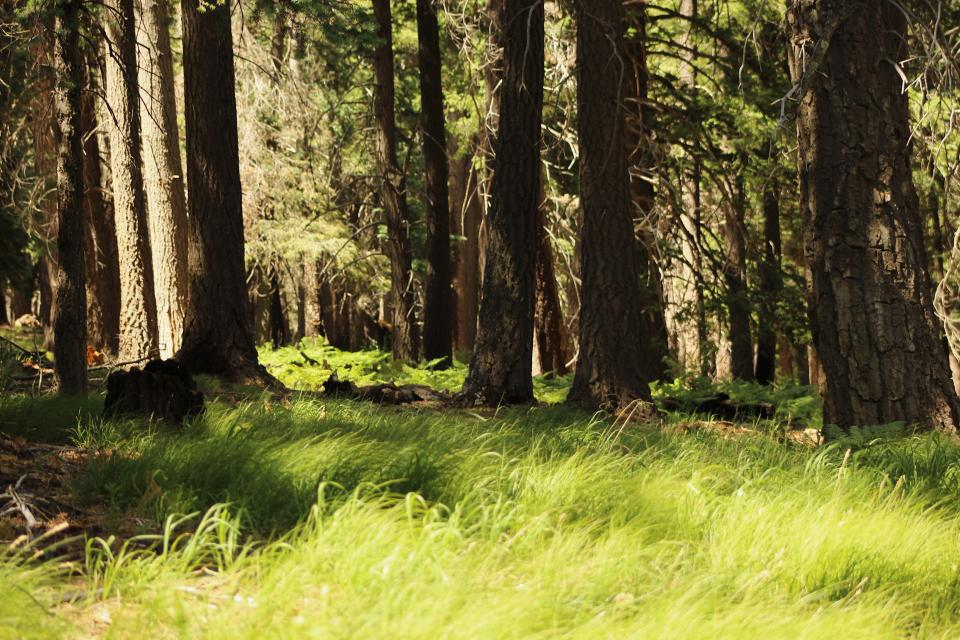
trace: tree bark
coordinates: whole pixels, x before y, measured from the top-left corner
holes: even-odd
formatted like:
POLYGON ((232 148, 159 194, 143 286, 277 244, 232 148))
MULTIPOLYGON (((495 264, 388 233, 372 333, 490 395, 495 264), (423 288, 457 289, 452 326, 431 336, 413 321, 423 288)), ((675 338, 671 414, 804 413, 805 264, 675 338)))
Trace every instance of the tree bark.
POLYGON ((746 167, 746 159, 741 159, 736 181, 733 202, 726 209, 724 232, 726 243, 726 251, 724 271, 729 322, 729 334, 731 345, 731 372, 734 379, 750 381, 754 379, 754 354, 751 329, 751 307, 746 280, 746 196, 743 172, 746 167))
POLYGON ((536 299, 535 306, 535 342, 541 371, 547 374, 564 375, 568 372, 567 365, 568 356, 566 352, 563 332, 564 328, 554 263, 554 254, 547 226, 547 218, 545 209, 546 195, 541 193, 542 201, 538 218, 537 237, 536 299))
POLYGON ((246 293, 242 196, 240 179, 232 38, 229 3, 200 7, 199 0, 182 0, 185 117, 187 155, 188 205, 189 302, 185 315, 183 342, 177 357, 189 371, 211 373, 246 382, 273 386, 280 384, 258 364, 246 293))
POLYGON ((623 68, 623 35, 624 13, 621 0, 597 0, 577 3, 578 129, 581 156, 580 174, 583 217, 581 228, 582 268, 582 301, 580 323, 580 352, 569 400, 592 408, 619 409, 636 400, 650 400, 648 366, 644 366, 642 344, 648 337, 641 335, 640 285, 638 276, 637 243, 634 232, 626 146, 610 144, 624 139, 625 117, 622 100, 625 88, 623 68))
POLYGON ((154 276, 160 355, 169 359, 179 348, 182 336, 184 311, 187 303, 187 216, 184 182, 180 151, 173 64, 169 32, 170 22, 168 0, 137 0, 139 33, 139 86, 143 111, 142 124, 144 180, 149 223, 151 257, 154 276))
POLYGON ((942 326, 934 311, 917 194, 912 179, 908 97, 895 64, 906 57, 907 23, 898 6, 883 2, 850 3, 843 0, 808 0, 791 4, 787 15, 796 52, 793 76, 800 79, 802 95, 797 119, 800 156, 801 202, 808 228, 808 259, 812 273, 811 312, 813 338, 825 378, 824 423, 842 426, 898 422, 955 433, 960 414, 960 402, 953 388, 942 326))
POLYGON ((289 323, 283 299, 281 280, 279 272, 279 266, 275 264, 270 269, 270 319, 271 339, 274 350, 287 345, 290 341, 290 334, 289 323))
POLYGON ((451 172, 451 201, 453 232, 457 239, 455 246, 455 268, 454 285, 456 318, 454 336, 455 352, 468 354, 473 351, 476 338, 481 286, 480 256, 481 250, 480 235, 483 216, 483 202, 479 190, 478 173, 473 163, 474 156, 472 149, 461 156, 453 149, 450 154, 451 172))
POLYGON ((771 384, 776 380, 778 343, 777 330, 777 305, 783 286, 781 270, 782 250, 780 218, 779 188, 774 184, 769 184, 764 188, 763 199, 764 237, 764 248, 760 264, 760 288, 761 300, 759 314, 755 379, 761 384, 771 384))
POLYGON ((397 161, 397 144, 396 137, 394 61, 390 0, 372 0, 378 31, 378 42, 374 56, 375 85, 374 90, 374 113, 377 137, 377 156, 381 182, 380 195, 386 216, 388 238, 386 250, 391 266, 391 290, 393 301, 393 331, 392 350, 397 360, 415 361, 419 354, 419 335, 415 314, 415 297, 409 224, 410 220, 406 197, 405 177, 397 161))
POLYGON ((81 0, 59 0, 55 25, 53 65, 57 80, 54 92, 57 163, 57 213, 58 222, 57 245, 59 255, 56 291, 56 308, 53 320, 55 339, 54 351, 56 383, 59 393, 66 395, 85 394, 87 390, 85 272, 83 249, 84 228, 83 211, 83 150, 81 113, 82 105, 81 93, 84 82, 83 62, 79 44, 79 28, 81 0))
POLYGON ((499 0, 496 6, 494 36, 499 49, 497 67, 501 80, 498 96, 499 124, 492 142, 493 160, 485 271, 476 346, 463 392, 467 401, 491 405, 529 402, 533 400, 532 355, 536 260, 536 231, 539 200, 541 132, 544 72, 544 5, 538 0, 499 0))
POLYGON ((630 37, 624 39, 625 58, 631 66, 625 101, 626 115, 626 134, 631 193, 635 211, 640 217, 637 260, 640 271, 641 305, 641 335, 647 336, 641 346, 644 353, 642 360, 651 379, 660 380, 671 379, 669 336, 666 323, 662 275, 653 253, 656 241, 655 235, 647 220, 653 209, 655 196, 652 149, 652 132, 650 128, 648 109, 649 97, 649 73, 646 49, 646 20, 645 7, 624 2, 626 24, 629 28, 630 37))
POLYGON ((95 97, 99 89, 94 58, 86 61, 86 88, 82 96, 82 120, 84 159, 84 214, 86 225, 84 249, 85 253, 88 343, 99 351, 116 355, 119 349, 120 315, 120 273, 115 223, 112 206, 104 196, 105 191, 95 97))
POLYGON ((441 360, 439 367, 446 368, 452 363, 453 327, 450 244, 449 178, 441 65, 441 54, 438 19, 433 0, 417 0, 417 18, 419 49, 419 68, 421 96, 423 153, 425 162, 428 228, 427 249, 427 273, 425 287, 423 351, 427 361, 441 360))
POLYGON ((158 340, 155 296, 145 197, 143 184, 137 63, 133 0, 108 0, 104 6, 104 26, 107 38, 106 68, 107 72, 106 98, 111 112, 108 127, 111 143, 111 170, 113 182, 113 196, 120 271, 121 295, 119 358, 125 362, 158 356, 158 340))

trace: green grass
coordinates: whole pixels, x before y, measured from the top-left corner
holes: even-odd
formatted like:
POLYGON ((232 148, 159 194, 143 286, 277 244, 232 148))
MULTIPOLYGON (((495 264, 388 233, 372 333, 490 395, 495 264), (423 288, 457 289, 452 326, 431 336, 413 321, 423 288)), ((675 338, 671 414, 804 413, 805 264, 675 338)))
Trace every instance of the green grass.
MULTIPOLYGON (((11 435, 111 449, 114 455, 87 466, 74 485, 80 502, 106 503, 115 517, 137 516, 142 536, 88 541, 85 561, 74 568, 29 560, 30 549, 0 554, 0 637, 343 638, 953 638, 960 633, 960 447, 936 436, 871 441, 848 452, 842 445, 813 449, 787 444, 772 431, 730 439, 699 430, 682 434, 652 426, 618 424, 561 406, 489 412, 381 408, 362 403, 295 398, 282 403, 264 395, 239 404, 213 403, 206 416, 178 430, 133 421, 103 422, 95 400, 0 398, 0 429, 11 435)), ((773 394, 801 395, 787 386, 773 394)))

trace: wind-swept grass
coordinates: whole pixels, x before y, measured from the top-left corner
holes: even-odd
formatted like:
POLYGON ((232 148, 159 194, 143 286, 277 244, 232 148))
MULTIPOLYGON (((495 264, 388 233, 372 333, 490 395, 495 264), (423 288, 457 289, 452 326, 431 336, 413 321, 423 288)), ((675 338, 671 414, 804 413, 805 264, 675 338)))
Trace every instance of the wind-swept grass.
POLYGON ((810 450, 761 433, 734 438, 698 431, 681 434, 651 426, 619 424, 562 407, 502 410, 495 413, 382 408, 362 403, 295 398, 281 402, 266 396, 236 405, 214 403, 207 415, 179 431, 135 422, 104 422, 95 417, 95 402, 0 399, 4 432, 109 449, 112 455, 94 460, 74 482, 79 500, 107 503, 115 515, 139 517, 143 537, 89 541, 84 562, 68 571, 52 562, 25 562, 22 555, 0 556, 0 637, 359 638, 842 638, 957 637, 960 628, 960 447, 934 436, 877 442, 848 451, 842 445, 810 450))

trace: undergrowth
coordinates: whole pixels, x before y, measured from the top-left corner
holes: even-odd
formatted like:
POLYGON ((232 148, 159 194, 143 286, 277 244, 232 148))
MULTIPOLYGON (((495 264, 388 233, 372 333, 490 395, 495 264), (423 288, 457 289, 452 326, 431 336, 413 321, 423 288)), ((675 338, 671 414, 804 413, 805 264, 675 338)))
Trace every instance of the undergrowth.
MULTIPOLYGON (((6 434, 103 450, 74 480, 78 502, 105 506, 117 522, 137 522, 140 528, 89 540, 82 561, 66 565, 31 559, 29 551, 13 549, 0 554, 0 637, 369 638, 845 638, 956 637, 960 630, 960 447, 938 436, 917 436, 808 448, 759 432, 729 438, 703 429, 681 433, 651 425, 624 424, 559 406, 481 411, 379 408, 368 403, 295 397, 280 401, 265 395, 241 401, 213 401, 207 414, 177 430, 136 421, 102 421, 96 400, 0 398, 0 427, 6 434)), ((763 401, 752 388, 729 388, 729 395, 763 401)), ((700 394, 705 388, 688 385, 659 392, 700 394)), ((784 385, 768 397, 802 393, 784 385)))

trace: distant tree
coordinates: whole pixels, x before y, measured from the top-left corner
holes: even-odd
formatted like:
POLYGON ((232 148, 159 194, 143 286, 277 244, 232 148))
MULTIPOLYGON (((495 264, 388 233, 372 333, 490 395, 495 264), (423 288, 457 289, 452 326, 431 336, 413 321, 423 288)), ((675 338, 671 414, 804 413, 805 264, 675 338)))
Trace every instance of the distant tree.
POLYGON ((760 290, 761 300, 758 311, 757 351, 755 377, 757 382, 764 384, 770 384, 776 380, 777 356, 777 303, 783 288, 783 280, 781 271, 782 251, 782 243, 780 223, 780 193, 776 184, 771 181, 763 191, 763 213, 764 243, 760 266, 760 290))
POLYGON ((170 40, 168 0, 136 0, 139 49, 139 86, 141 95, 144 180, 150 233, 150 243, 156 295, 157 318, 160 352, 165 357, 171 357, 179 348, 182 335, 184 310, 187 303, 187 215, 177 116, 173 62, 170 40))
POLYGON ((410 242, 410 217, 406 197, 406 180, 397 160, 393 34, 390 0, 373 0, 373 8, 378 31, 378 40, 374 54, 374 115, 377 139, 377 158, 380 177, 380 198, 385 211, 388 234, 386 251, 391 267, 391 299, 393 306, 393 330, 392 349, 394 357, 400 360, 415 361, 419 354, 419 333, 415 315, 415 294, 412 267, 412 252, 410 242))
POLYGON ((177 357, 188 370, 220 375, 257 384, 273 385, 278 383, 258 364, 245 281, 243 213, 239 165, 233 53, 229 2, 201 6, 199 0, 182 0, 186 158, 189 193, 188 205, 189 299, 185 317, 183 341, 177 357))
POLYGON ((56 6, 53 65, 56 81, 54 93, 57 160, 57 245, 59 256, 56 287, 56 304, 53 321, 55 340, 54 347, 56 384, 61 394, 85 394, 87 389, 85 272, 83 249, 84 228, 83 205, 83 150, 81 112, 84 81, 83 59, 79 44, 79 29, 81 0, 60 0, 56 6))
POLYGON ((537 225, 540 196, 540 161, 544 74, 544 5, 540 0, 495 0, 493 38, 499 50, 495 72, 501 81, 497 95, 499 121, 492 143, 492 177, 487 224, 486 262, 476 344, 463 394, 470 401, 492 405, 529 402, 533 400, 532 354, 537 242, 537 225))
POLYGON ((85 68, 87 82, 82 98, 82 113, 84 152, 84 206, 86 229, 84 250, 86 270, 87 314, 88 343, 99 351, 116 355, 119 348, 120 316, 120 272, 116 232, 112 203, 108 202, 105 194, 109 189, 104 171, 98 118, 97 101, 101 85, 98 81, 97 58, 91 53, 87 57, 85 68))
POLYGON ((729 335, 731 350, 731 374, 734 379, 750 381, 754 379, 754 352, 751 325, 752 306, 747 286, 747 233, 746 229, 747 197, 744 173, 747 169, 747 161, 743 156, 737 164, 737 171, 731 203, 725 209, 724 223, 725 257, 723 268, 729 324, 729 335))
POLYGON ((580 235, 582 258, 582 299, 580 323, 580 352, 569 400, 592 407, 617 409, 637 400, 650 400, 650 366, 644 366, 642 343, 649 338, 641 334, 640 289, 626 146, 610 142, 624 140, 625 112, 621 98, 624 94, 623 39, 624 12, 621 0, 593 0, 576 4, 578 78, 578 131, 581 159, 580 171, 583 218, 580 235))
POLYGON ((844 426, 881 424, 899 421, 955 433, 960 419, 960 404, 952 384, 943 329, 934 311, 920 208, 912 174, 910 110, 897 62, 909 58, 906 17, 898 5, 881 1, 868 7, 843 0, 817 0, 790 4, 788 20, 794 46, 793 73, 802 94, 797 119, 802 208, 807 222, 808 259, 812 276, 810 299, 813 341, 824 373, 824 423, 844 426))
POLYGON ((449 174, 441 67, 441 53, 438 20, 434 0, 417 0, 417 15, 422 122, 422 135, 426 174, 428 230, 427 249, 427 273, 425 289, 423 349, 425 359, 429 361, 443 359, 443 367, 448 366, 452 359, 454 313, 451 280, 450 216, 449 203, 449 174))
POLYGON ((110 134, 112 186, 120 271, 121 292, 119 358, 125 362, 158 356, 158 338, 156 304, 142 168, 142 154, 135 26, 133 0, 108 0, 104 5, 104 24, 106 36, 106 95, 110 116, 106 125, 110 134))

